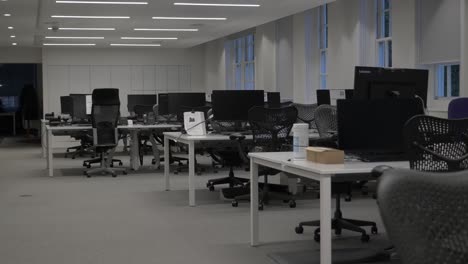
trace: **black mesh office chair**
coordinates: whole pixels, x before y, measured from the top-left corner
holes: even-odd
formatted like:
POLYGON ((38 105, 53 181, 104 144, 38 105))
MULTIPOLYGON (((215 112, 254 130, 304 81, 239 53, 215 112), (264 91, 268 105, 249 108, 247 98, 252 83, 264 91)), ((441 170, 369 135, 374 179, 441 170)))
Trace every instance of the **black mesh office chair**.
POLYGON ((406 123, 404 130, 404 134, 408 150, 408 156, 411 168, 415 170, 434 172, 456 171, 468 169, 468 119, 449 120, 428 116, 415 116, 406 123))
POLYGON ((298 111, 298 120, 309 125, 310 128, 316 128, 316 123, 314 122, 315 118, 315 111, 319 105, 315 104, 302 104, 294 103, 293 105, 298 111))
POLYGON ((468 172, 434 173, 405 170, 390 169, 385 171, 379 181, 378 188, 378 202, 381 215, 387 232, 390 239, 394 244, 397 254, 404 264, 441 264, 468 263, 468 232, 466 226, 466 221, 468 217, 467 203, 468 199, 468 172))
MULTIPOLYGON (((290 149, 291 145, 289 136, 293 125, 297 120, 297 109, 293 106, 282 108, 274 108, 254 107, 249 110, 248 116, 250 125, 253 135, 253 151, 258 152, 271 152, 286 151, 290 149)), ((259 209, 263 210, 264 204, 268 204, 271 199, 278 199, 289 203, 290 208, 296 208, 296 203, 293 195, 288 192, 275 192, 268 181, 269 176, 275 175, 280 172, 273 169, 261 168, 258 175, 264 177, 264 182, 259 193, 260 197, 259 202, 259 209)), ((237 207, 239 200, 250 199, 250 195, 236 196, 232 203, 233 207, 237 207)), ((242 137, 237 137, 236 140, 242 140, 242 137)), ((243 152, 239 153, 245 155, 248 153, 243 152)), ((243 157, 248 160, 247 156, 243 157)))
MULTIPOLYGON (((341 235, 343 229, 361 233, 361 241, 366 242, 370 240, 370 237, 362 227, 371 227, 371 233, 376 234, 378 230, 375 222, 343 218, 341 207, 341 199, 342 195, 346 195, 345 201, 351 201, 351 189, 353 182, 332 182, 332 191, 335 196, 336 203, 334 217, 332 220, 332 229, 334 229, 336 235, 341 235)), ((321 139, 323 139, 320 146, 331 147, 337 147, 336 139, 337 141, 336 135, 338 123, 337 122, 337 111, 336 107, 325 105, 321 105, 316 109, 315 116, 315 120, 321 139)), ((315 221, 310 221, 302 222, 295 228, 296 234, 302 234, 304 231, 304 226, 320 227, 320 220, 315 221)), ((316 242, 320 242, 320 228, 316 228, 314 234, 315 234, 314 239, 316 242)))
POLYGON ((96 153, 100 155, 101 167, 85 171, 85 175, 88 177, 95 173, 106 173, 110 174, 114 177, 116 177, 116 172, 120 171, 126 174, 126 170, 122 168, 111 168, 113 152, 117 146, 119 140, 117 127, 120 114, 120 110, 119 89, 94 89, 92 96, 93 100, 92 111, 92 121, 94 145, 96 153))

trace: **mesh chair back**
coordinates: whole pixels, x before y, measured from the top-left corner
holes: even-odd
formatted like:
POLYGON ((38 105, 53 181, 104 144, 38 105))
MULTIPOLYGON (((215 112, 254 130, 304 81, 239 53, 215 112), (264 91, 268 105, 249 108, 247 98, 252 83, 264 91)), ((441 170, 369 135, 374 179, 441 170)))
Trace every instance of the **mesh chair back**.
POLYGON ((405 139, 408 149, 408 156, 411 168, 416 170, 433 172, 456 171, 468 169, 468 119, 451 120, 438 118, 429 116, 415 116, 406 123, 404 130, 405 139))
POLYGON ((429 264, 468 263, 468 232, 466 228, 466 219, 468 219, 468 172, 444 173, 433 173, 404 170, 389 170, 379 179, 378 194, 378 202, 382 218, 389 237, 394 244, 398 254, 404 264, 429 264))
POLYGON ((120 102, 118 93, 118 89, 95 89, 93 92, 92 119, 92 125, 94 129, 96 129, 97 138, 95 140, 96 145, 116 145, 116 131, 118 123, 120 116, 120 102))
POLYGON ((290 107, 280 108, 274 108, 254 107, 250 109, 248 115, 249 121, 253 134, 254 144, 258 147, 262 147, 263 151, 280 151, 283 144, 287 141, 293 125, 297 119, 297 109, 291 105, 290 107))
POLYGON ((337 108, 333 106, 327 105, 320 105, 315 111, 315 121, 317 129, 319 133, 320 138, 328 138, 336 134, 338 130, 337 108))
POLYGON ((309 124, 310 127, 314 127, 315 129, 315 121, 314 123, 315 117, 315 111, 319 105, 315 104, 298 104, 296 103, 292 105, 298 110, 298 120, 305 123, 309 124))
POLYGON ((458 98, 451 101, 448 108, 448 118, 451 119, 457 119, 468 118, 468 98, 458 98))

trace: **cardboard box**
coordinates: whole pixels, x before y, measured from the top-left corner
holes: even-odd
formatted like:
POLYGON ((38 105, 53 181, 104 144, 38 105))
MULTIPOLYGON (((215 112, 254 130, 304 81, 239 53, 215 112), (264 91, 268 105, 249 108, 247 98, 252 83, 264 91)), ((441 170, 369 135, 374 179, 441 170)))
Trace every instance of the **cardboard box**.
POLYGON ((314 147, 309 147, 306 149, 307 155, 307 160, 310 161, 317 163, 324 164, 343 164, 344 162, 344 152, 341 150, 334 149, 330 148, 314 147))

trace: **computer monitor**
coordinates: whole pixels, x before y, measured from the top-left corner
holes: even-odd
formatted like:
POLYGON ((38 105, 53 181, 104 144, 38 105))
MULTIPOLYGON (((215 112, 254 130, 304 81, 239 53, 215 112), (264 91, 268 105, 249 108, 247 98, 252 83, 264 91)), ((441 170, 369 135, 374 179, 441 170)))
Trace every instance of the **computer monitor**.
POLYGON ((64 114, 73 115, 73 98, 70 96, 62 96, 60 97, 61 109, 61 113, 64 114))
POLYGON ((158 95, 158 115, 168 115, 169 113, 169 104, 168 99, 169 95, 166 93, 161 93, 159 94, 158 95))
POLYGON ((331 90, 327 89, 316 90, 317 94, 317 103, 319 106, 322 105, 334 105, 336 99, 353 99, 354 95, 354 90, 348 89, 335 89, 331 90), (333 97, 332 93, 335 93, 333 97))
POLYGON ((281 101, 280 92, 267 92, 267 103, 268 107, 273 108, 280 108, 281 104, 281 101))
MULTIPOLYGON (((90 95, 86 94, 70 94, 71 99, 72 98, 73 102, 73 106, 72 117, 76 120, 83 120, 88 118, 89 117, 87 116, 91 114, 91 109, 87 109, 89 108, 88 103, 89 99, 88 101, 90 95)), ((92 96, 91 98, 91 107, 92 105, 92 96)))
POLYGON ((424 106, 427 106, 428 79, 429 71, 420 69, 398 69, 371 67, 355 67, 355 79, 354 83, 355 93, 355 98, 367 100, 372 99, 395 98, 412 98, 416 97, 424 101, 424 106))
POLYGON ((152 95, 144 94, 132 94, 127 96, 128 102, 127 107, 129 112, 134 112, 134 109, 135 105, 155 106, 153 105, 157 104, 157 98, 156 94, 152 95))
POLYGON ((340 149, 350 152, 357 152, 404 153, 406 149, 403 133, 403 129, 406 122, 414 116, 424 114, 422 107, 422 103, 420 99, 415 98, 411 99, 388 99, 366 100, 338 100, 337 105, 338 132, 339 144, 340 149))
POLYGON ((217 90, 213 91, 212 98, 212 107, 214 119, 220 121, 248 121, 248 112, 252 107, 257 106, 264 106, 264 91, 260 90, 253 91, 235 90, 217 90))
POLYGON ((331 98, 330 91, 325 89, 321 89, 316 91, 317 95, 317 103, 319 106, 322 105, 331 105, 331 98))
POLYGON ((188 107, 188 108, 192 107, 196 108, 206 106, 206 98, 205 93, 168 93, 168 110, 169 114, 177 115, 180 116, 183 110, 188 107))

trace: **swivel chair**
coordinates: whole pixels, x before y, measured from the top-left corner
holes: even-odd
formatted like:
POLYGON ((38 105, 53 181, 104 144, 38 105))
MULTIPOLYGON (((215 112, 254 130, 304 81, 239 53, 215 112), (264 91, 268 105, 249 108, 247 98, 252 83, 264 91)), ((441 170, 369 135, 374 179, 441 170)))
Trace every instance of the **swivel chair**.
POLYGON ((126 170, 122 168, 110 168, 112 163, 112 157, 119 140, 117 127, 120 114, 120 110, 119 89, 94 89, 92 96, 93 100, 92 109, 92 114, 93 140, 96 153, 100 155, 100 161, 101 167, 85 171, 85 175, 88 177, 95 173, 107 173, 112 175, 113 178, 117 176, 116 172, 120 171, 126 174, 126 170))
MULTIPOLYGON (((293 106, 282 108, 266 108, 257 106, 250 109, 248 113, 249 124, 253 134, 253 151, 259 152, 273 152, 289 150, 291 144, 289 136, 293 125, 297 119, 297 109, 293 106)), ((259 193, 260 197, 259 202, 259 210, 263 210, 265 204, 268 204, 271 199, 278 199, 289 203, 290 208, 295 208, 296 204, 294 196, 288 192, 279 192, 273 191, 273 186, 268 182, 268 178, 279 173, 277 170, 266 168, 261 168, 259 172, 259 176, 263 176, 264 180, 259 193)), ((250 199, 250 195, 242 195, 236 197, 232 202, 232 206, 237 207, 239 200, 250 199)), ((244 155, 244 160, 250 160, 247 156, 248 152, 240 151, 240 155, 244 155)), ((238 136, 232 138, 242 144, 243 138, 238 136)), ((242 150, 243 148, 238 149, 242 150)))
POLYGON ((315 111, 319 105, 315 104, 302 104, 294 103, 293 105, 298 111, 298 120, 309 125, 310 128, 316 128, 316 123, 314 122, 315 118, 315 111))
MULTIPOLYGON (((336 203, 334 217, 332 220, 332 228, 335 232, 336 235, 341 235, 343 229, 361 233, 361 242, 368 242, 370 238, 365 229, 361 228, 371 226, 371 234, 376 234, 378 230, 375 222, 351 219, 344 218, 341 209, 341 196, 345 194, 348 196, 344 199, 347 201, 351 201, 351 192, 352 182, 332 182, 332 192, 335 196, 336 203)), ((321 105, 316 109, 315 116, 315 120, 320 137, 326 139, 320 143, 327 147, 336 147, 337 116, 337 112, 336 107, 325 105, 321 105)), ((296 234, 302 234, 304 231, 304 226, 320 227, 320 220, 315 221, 311 221, 301 222, 295 229, 296 234)), ((320 240, 320 228, 316 228, 314 234, 314 240, 319 243, 320 240)))
POLYGON ((468 219, 467 203, 468 199, 468 171, 456 172, 433 173, 410 170, 389 169, 384 172, 379 181, 378 188, 378 201, 380 213, 387 232, 390 239, 393 243, 397 253, 402 262, 406 264, 425 264, 468 263, 468 234, 466 226, 466 219, 468 219))
POLYGON ((458 99, 454 99, 449 103, 448 110, 448 118, 451 119, 459 119, 468 118, 468 98, 456 98, 458 99))

